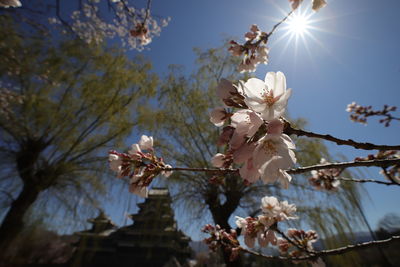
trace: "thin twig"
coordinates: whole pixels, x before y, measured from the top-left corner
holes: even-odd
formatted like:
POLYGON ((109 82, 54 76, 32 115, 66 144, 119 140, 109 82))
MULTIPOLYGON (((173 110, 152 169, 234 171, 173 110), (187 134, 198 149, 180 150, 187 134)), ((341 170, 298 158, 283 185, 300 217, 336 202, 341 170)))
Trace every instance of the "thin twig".
POLYGON ((234 173, 240 171, 237 169, 226 169, 220 168, 222 169, 216 168, 195 168, 177 167, 174 167, 170 168, 165 168, 162 170, 169 171, 183 171, 200 172, 219 173, 234 173))
POLYGON ((306 260, 314 260, 321 256, 338 255, 346 253, 351 251, 365 248, 370 247, 381 247, 388 246, 390 243, 395 242, 400 240, 400 236, 392 236, 392 237, 384 240, 372 241, 341 247, 334 249, 315 251, 313 255, 310 255, 298 257, 290 257, 278 256, 266 255, 240 247, 240 250, 248 253, 254 255, 262 257, 266 259, 275 260, 293 261, 306 260))
POLYGON ((293 10, 291 10, 282 20, 273 26, 272 30, 268 33, 267 37, 268 39, 280 25, 287 20, 290 15, 295 11, 293 10))
POLYGON ((333 179, 343 181, 355 182, 362 183, 374 183, 381 184, 389 186, 391 185, 395 185, 400 186, 400 184, 393 181, 390 182, 377 180, 371 179, 357 179, 342 177, 336 177, 333 179))
POLYGON ((387 167, 393 165, 400 164, 400 159, 373 159, 375 160, 356 161, 346 162, 334 163, 324 164, 320 164, 292 169, 287 171, 287 173, 292 174, 298 174, 308 172, 312 170, 328 169, 333 168, 339 168, 337 169, 352 167, 369 167, 373 166, 382 167, 387 167))
MULTIPOLYGON (((299 174, 307 172, 314 170, 326 169, 335 168, 341 169, 351 167, 369 167, 373 166, 382 167, 387 167, 393 165, 400 164, 400 159, 375 159, 373 160, 355 161, 324 164, 320 164, 303 167, 287 170, 288 174, 299 174)), ((200 172, 219 173, 223 174, 224 173, 238 173, 239 169, 210 168, 197 168, 175 167, 170 168, 163 168, 164 171, 185 171, 200 172)))
POLYGON ((289 135, 293 134, 297 136, 304 136, 323 139, 329 141, 333 142, 339 145, 346 145, 351 146, 357 149, 372 150, 400 150, 400 145, 378 145, 367 142, 363 143, 361 142, 357 142, 351 139, 343 140, 345 139, 340 139, 328 134, 320 134, 293 128, 289 122, 285 120, 285 128, 284 132, 289 135))

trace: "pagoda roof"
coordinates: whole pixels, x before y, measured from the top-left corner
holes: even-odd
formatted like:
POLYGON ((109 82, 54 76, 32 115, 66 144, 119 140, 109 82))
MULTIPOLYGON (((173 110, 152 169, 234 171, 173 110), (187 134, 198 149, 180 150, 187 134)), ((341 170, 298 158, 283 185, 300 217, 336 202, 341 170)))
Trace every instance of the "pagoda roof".
POLYGON ((103 210, 100 210, 99 215, 97 217, 86 220, 90 223, 95 224, 109 224, 115 226, 117 225, 107 216, 106 215, 103 210))

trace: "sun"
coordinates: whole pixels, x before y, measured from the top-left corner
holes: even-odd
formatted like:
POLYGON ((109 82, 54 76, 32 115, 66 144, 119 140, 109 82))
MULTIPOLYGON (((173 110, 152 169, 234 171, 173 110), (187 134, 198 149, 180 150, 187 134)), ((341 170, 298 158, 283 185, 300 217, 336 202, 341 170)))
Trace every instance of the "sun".
POLYGON ((293 13, 288 19, 286 23, 286 27, 288 31, 292 34, 297 35, 301 35, 301 36, 307 33, 310 28, 310 15, 309 15, 302 13, 293 13))

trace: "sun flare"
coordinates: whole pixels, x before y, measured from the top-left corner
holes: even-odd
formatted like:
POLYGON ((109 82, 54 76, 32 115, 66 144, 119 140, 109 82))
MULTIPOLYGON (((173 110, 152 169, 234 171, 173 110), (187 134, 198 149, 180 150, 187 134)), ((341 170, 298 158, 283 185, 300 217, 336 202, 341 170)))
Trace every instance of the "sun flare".
POLYGON ((309 18, 310 16, 305 14, 295 13, 296 14, 292 14, 292 16, 288 18, 287 23, 287 29, 293 34, 298 35, 302 35, 308 32, 309 26, 309 22, 310 24, 309 18))

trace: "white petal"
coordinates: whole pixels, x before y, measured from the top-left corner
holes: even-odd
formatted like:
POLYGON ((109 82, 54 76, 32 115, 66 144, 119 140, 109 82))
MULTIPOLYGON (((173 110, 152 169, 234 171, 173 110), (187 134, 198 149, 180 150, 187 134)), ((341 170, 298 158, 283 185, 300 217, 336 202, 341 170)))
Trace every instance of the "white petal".
POLYGON ((215 126, 219 127, 223 125, 227 117, 226 118, 227 113, 225 109, 223 108, 216 108, 212 110, 210 114, 210 120, 215 126))
POLYGON ((141 152, 141 150, 139 144, 132 144, 131 146, 131 150, 128 151, 129 154, 133 155, 137 153, 137 152, 141 152))
POLYGON ((218 153, 212 157, 211 162, 213 166, 218 168, 222 168, 225 162, 225 155, 221 153, 218 153))
POLYGON ((266 87, 265 83, 261 80, 256 78, 250 78, 244 85, 244 92, 246 96, 247 97, 253 99, 253 100, 258 99, 262 99, 262 95, 266 92, 266 87))
POLYGON ((153 137, 149 136, 151 137, 145 136, 147 135, 142 135, 142 136, 139 142, 139 145, 142 150, 149 150, 153 149, 153 137))

